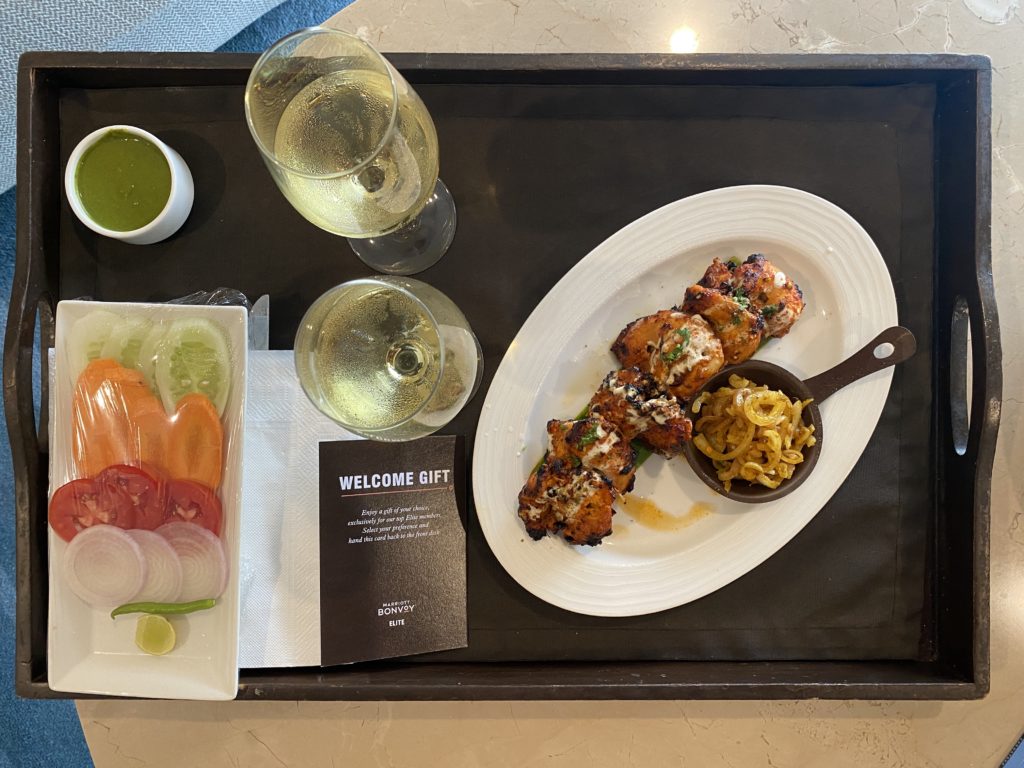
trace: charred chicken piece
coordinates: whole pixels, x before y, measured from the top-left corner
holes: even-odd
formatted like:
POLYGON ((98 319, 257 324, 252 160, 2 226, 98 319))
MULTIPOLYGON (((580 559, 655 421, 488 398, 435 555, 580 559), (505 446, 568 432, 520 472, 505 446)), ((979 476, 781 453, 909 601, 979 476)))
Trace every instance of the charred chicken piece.
POLYGON ((518 513, 531 537, 537 541, 549 532, 562 535, 565 540, 573 544, 598 545, 612 530, 613 502, 617 494, 610 480, 598 471, 579 466, 573 467, 561 462, 551 464, 546 462, 532 473, 520 493, 518 513))
POLYGON ((677 312, 681 320, 668 325, 663 331, 655 351, 650 358, 650 373, 663 391, 681 400, 687 400, 724 366, 724 355, 721 342, 708 323, 701 316, 677 312))
POLYGON ((652 449, 660 455, 670 458, 682 452, 685 443, 691 439, 693 426, 691 420, 685 416, 684 406, 674 397, 666 394, 646 401, 650 420, 646 429, 640 434, 640 438, 652 449))
POLYGON ((624 368, 637 367, 648 374, 651 370, 651 359, 658 347, 660 338, 666 329, 678 327, 686 320, 684 314, 675 310, 662 310, 654 314, 639 318, 628 324, 620 333, 610 349, 624 368))
POLYGON ((747 299, 752 310, 759 312, 765 323, 767 336, 780 338, 787 333, 803 311, 804 303, 802 291, 786 274, 779 270, 761 254, 751 254, 744 263, 733 269, 733 297, 741 299, 747 299))
POLYGON ((717 335, 721 343, 726 365, 733 365, 749 359, 758 350, 764 334, 765 322, 760 315, 748 310, 749 302, 726 294, 721 291, 696 284, 686 290, 683 306, 685 311, 701 315, 706 320, 717 335))
POLYGON ((719 291, 723 293, 731 293, 733 287, 732 282, 734 265, 728 262, 723 262, 716 257, 713 261, 697 284, 702 287, 719 291))
POLYGON ((585 418, 576 420, 552 420, 548 422, 549 448, 546 462, 553 466, 563 464, 572 467, 581 465, 598 471, 611 481, 617 492, 624 494, 631 490, 634 482, 636 453, 616 427, 600 415, 591 415, 585 418))
POLYGON ((649 421, 646 404, 647 400, 657 395, 657 387, 652 377, 636 366, 612 371, 604 379, 601 385, 590 401, 588 408, 590 413, 599 415, 616 426, 626 440, 630 441, 636 438, 647 428, 649 421))
POLYGON ((605 378, 601 386, 590 401, 589 410, 591 414, 599 414, 617 427, 627 441, 639 438, 661 455, 671 457, 681 452, 684 443, 691 438, 692 422, 686 417, 682 406, 675 398, 660 393, 654 378, 635 367, 610 372, 605 378))
POLYGON ((702 317, 674 309, 665 310, 634 321, 625 327, 612 346, 612 351, 624 367, 637 367, 653 376, 659 388, 680 399, 687 399, 724 365, 724 357, 721 343, 709 325, 702 317))

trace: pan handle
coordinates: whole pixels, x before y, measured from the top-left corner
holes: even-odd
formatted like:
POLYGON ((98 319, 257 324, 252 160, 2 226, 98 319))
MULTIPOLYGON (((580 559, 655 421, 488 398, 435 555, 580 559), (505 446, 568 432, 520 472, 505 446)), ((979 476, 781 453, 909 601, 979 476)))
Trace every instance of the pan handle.
POLYGON ((909 359, 916 352, 916 341, 912 332, 902 326, 894 326, 883 331, 859 351, 834 367, 804 382, 809 389, 815 401, 820 403, 840 389, 863 377, 909 359))

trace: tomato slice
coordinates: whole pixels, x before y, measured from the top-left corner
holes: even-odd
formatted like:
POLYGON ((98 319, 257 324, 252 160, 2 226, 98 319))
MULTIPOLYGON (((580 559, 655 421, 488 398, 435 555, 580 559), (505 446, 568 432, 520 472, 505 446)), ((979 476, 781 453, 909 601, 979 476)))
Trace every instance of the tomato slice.
POLYGON ((222 519, 222 507, 219 499, 214 491, 201 483, 181 479, 168 481, 166 497, 167 501, 163 522, 187 521, 197 524, 219 536, 222 519))
POLYGON ((166 506, 164 486, 150 474, 137 467, 126 465, 114 465, 105 469, 97 475, 94 481, 101 494, 105 494, 112 499, 119 499, 121 504, 126 502, 132 507, 134 524, 130 527, 152 530, 162 524, 166 506))
POLYGON ((135 525, 135 509, 129 496, 116 488, 105 488, 91 479, 78 479, 65 484, 54 493, 49 506, 49 522, 56 534, 66 541, 70 541, 80 530, 96 524, 109 524, 128 529, 135 525))

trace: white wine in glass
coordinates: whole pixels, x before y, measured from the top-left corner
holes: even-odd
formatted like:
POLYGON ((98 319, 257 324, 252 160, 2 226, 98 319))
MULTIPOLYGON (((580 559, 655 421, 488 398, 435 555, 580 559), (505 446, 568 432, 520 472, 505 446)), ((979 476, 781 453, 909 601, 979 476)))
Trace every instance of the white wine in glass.
POLYGON ((373 439, 389 441, 410 440, 431 434, 448 423, 475 393, 483 374, 481 349, 465 317, 444 293, 420 281, 392 276, 350 281, 330 290, 312 305, 301 321, 295 340, 295 362, 299 380, 308 397, 321 411, 352 432, 373 439))
POLYGON ((454 235, 456 219, 453 199, 438 178, 438 143, 435 128, 425 105, 401 75, 365 41, 337 30, 314 28, 291 34, 263 53, 250 75, 245 97, 247 122, 273 179, 294 208, 315 225, 347 238, 360 259, 376 270, 396 274, 411 274, 429 267, 443 255, 454 235))

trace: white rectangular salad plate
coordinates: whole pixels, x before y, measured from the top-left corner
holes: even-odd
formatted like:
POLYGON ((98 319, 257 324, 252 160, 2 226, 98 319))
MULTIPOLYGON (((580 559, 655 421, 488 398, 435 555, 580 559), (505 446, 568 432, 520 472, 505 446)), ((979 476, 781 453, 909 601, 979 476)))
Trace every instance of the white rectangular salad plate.
POLYGON ((136 622, 131 616, 112 620, 109 612, 88 606, 71 591, 61 573, 63 555, 68 544, 48 529, 49 570, 48 685, 55 691, 137 697, 230 700, 238 694, 239 578, 242 482, 242 446, 246 392, 248 318, 244 307, 67 301, 58 303, 56 322, 55 373, 51 394, 50 444, 51 448, 50 497, 63 479, 71 477, 71 407, 74 384, 70 370, 68 342, 70 326, 90 311, 101 308, 123 315, 167 321, 183 318, 202 318, 218 324, 226 333, 231 361, 232 381, 222 419, 227 443, 220 494, 223 508, 222 538, 228 559, 229 575, 226 589, 213 609, 188 615, 187 621, 175 622, 177 646, 165 656, 152 656, 141 651, 134 643, 136 622))

